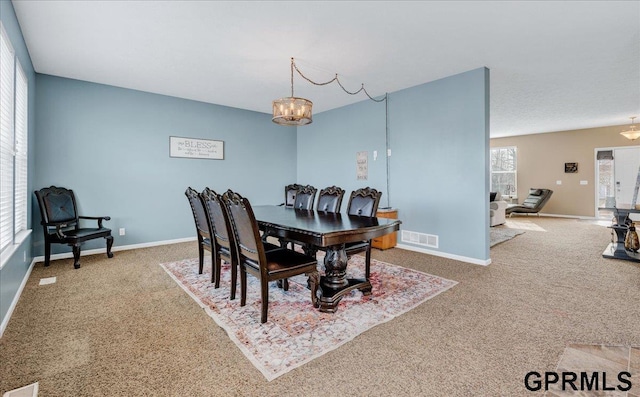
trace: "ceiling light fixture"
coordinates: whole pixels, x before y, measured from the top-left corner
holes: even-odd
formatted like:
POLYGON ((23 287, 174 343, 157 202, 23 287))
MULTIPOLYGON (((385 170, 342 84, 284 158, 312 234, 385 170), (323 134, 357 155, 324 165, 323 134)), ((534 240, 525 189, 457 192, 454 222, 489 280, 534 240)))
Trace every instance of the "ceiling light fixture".
POLYGON ((338 79, 338 74, 332 79, 326 82, 319 83, 311 80, 302 73, 295 64, 294 58, 291 58, 291 96, 278 99, 272 102, 273 112, 273 116, 272 121, 277 124, 288 126, 300 126, 312 123, 312 107, 313 103, 309 100, 294 96, 293 79, 294 68, 299 75, 312 84, 321 86, 330 84, 335 81, 342 89, 346 94, 355 95, 363 91, 372 100, 376 102, 384 102, 387 98, 386 94, 380 99, 373 98, 366 90, 363 83, 360 89, 354 92, 348 91, 338 79))
POLYGON ((629 117, 632 121, 632 125, 631 125, 629 130, 626 130, 620 133, 622 135, 628 139, 632 140, 632 141, 640 137, 640 131, 636 130, 636 126, 634 123, 634 119, 637 117, 629 117))
POLYGON ((312 109, 313 103, 307 99, 295 97, 294 94, 293 75, 294 65, 294 59, 291 57, 291 96, 278 99, 272 102, 273 110, 273 116, 272 121, 277 124, 287 126, 300 126, 312 123, 312 109))

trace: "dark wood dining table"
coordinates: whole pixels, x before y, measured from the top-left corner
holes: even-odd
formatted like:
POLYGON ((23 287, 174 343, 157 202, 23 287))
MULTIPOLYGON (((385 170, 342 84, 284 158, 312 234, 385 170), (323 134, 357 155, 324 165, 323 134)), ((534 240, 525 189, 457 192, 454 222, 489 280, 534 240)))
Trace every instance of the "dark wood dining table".
POLYGON ((254 214, 261 230, 267 235, 297 242, 304 246, 309 253, 315 253, 319 248, 326 252, 324 259, 325 275, 322 276, 318 293, 319 309, 324 312, 336 312, 338 304, 344 295, 355 289, 359 289, 366 295, 371 293, 372 287, 370 281, 363 278, 347 278, 347 255, 345 249, 345 244, 355 242, 370 240, 399 230, 401 220, 382 218, 357 216, 344 213, 331 213, 319 211, 294 209, 289 207, 265 205, 253 207, 254 214))

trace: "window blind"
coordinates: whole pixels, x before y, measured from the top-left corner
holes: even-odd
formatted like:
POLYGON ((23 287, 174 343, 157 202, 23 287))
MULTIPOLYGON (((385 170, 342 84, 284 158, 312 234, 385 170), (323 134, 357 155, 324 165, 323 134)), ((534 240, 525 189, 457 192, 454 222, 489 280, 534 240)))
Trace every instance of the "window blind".
POLYGON ((15 158, 14 162, 15 172, 15 179, 14 210, 15 221, 14 230, 15 234, 27 229, 27 166, 28 160, 27 156, 28 118, 28 85, 26 76, 17 59, 16 60, 15 99, 15 158))
POLYGON ((0 250, 6 248, 13 240, 13 224, 14 214, 13 210, 14 176, 13 168, 14 164, 14 78, 15 74, 13 50, 3 29, 0 29, 0 250))

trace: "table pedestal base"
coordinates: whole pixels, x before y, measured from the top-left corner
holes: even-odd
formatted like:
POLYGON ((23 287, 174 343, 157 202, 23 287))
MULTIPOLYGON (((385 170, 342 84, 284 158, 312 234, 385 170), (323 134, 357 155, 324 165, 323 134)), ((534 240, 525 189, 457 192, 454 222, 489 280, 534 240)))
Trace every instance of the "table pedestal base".
POLYGON ((346 279, 347 285, 339 289, 336 289, 329 287, 325 284, 326 280, 326 276, 322 276, 318 290, 318 295, 319 310, 322 312, 334 313, 337 311, 337 307, 342 297, 354 290, 358 289, 362 291, 364 295, 370 295, 372 291, 372 286, 369 281, 362 279, 352 279, 350 278, 346 279))
POLYGON ((371 294, 372 286, 368 280, 360 279, 347 278, 346 273, 348 257, 345 250, 345 244, 339 244, 328 247, 324 260, 325 274, 321 278, 318 290, 318 294, 319 311, 333 313, 337 311, 337 306, 342 297, 355 289, 359 289, 366 295, 371 294))

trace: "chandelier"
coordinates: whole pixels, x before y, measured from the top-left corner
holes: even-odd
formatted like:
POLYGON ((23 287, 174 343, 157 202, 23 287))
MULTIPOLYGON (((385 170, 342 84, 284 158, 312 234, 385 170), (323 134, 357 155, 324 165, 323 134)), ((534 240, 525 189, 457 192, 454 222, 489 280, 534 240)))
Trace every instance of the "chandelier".
POLYGON ((637 117, 630 117, 631 121, 632 119, 632 124, 629 129, 619 133, 628 139, 632 140, 632 141, 640 137, 640 131, 636 130, 636 126, 634 123, 634 119, 637 117))
POLYGON ((278 99, 272 102, 273 110, 273 116, 272 121, 277 124, 287 126, 300 126, 312 123, 312 102, 304 98, 299 98, 294 96, 293 74, 294 68, 294 59, 291 57, 291 96, 278 99))
POLYGON ((333 79, 326 82, 319 83, 315 82, 303 75, 296 65, 293 58, 291 58, 291 96, 278 99, 272 101, 273 116, 272 121, 277 124, 287 126, 302 126, 312 123, 312 108, 313 104, 309 99, 294 97, 294 89, 293 82, 294 68, 299 75, 312 84, 321 86, 329 84, 336 81, 341 88, 347 93, 351 95, 355 95, 362 91, 372 100, 376 102, 381 102, 386 100, 386 94, 380 99, 376 99, 370 96, 362 84, 361 88, 357 91, 353 92, 348 91, 339 80, 337 73, 333 79))

